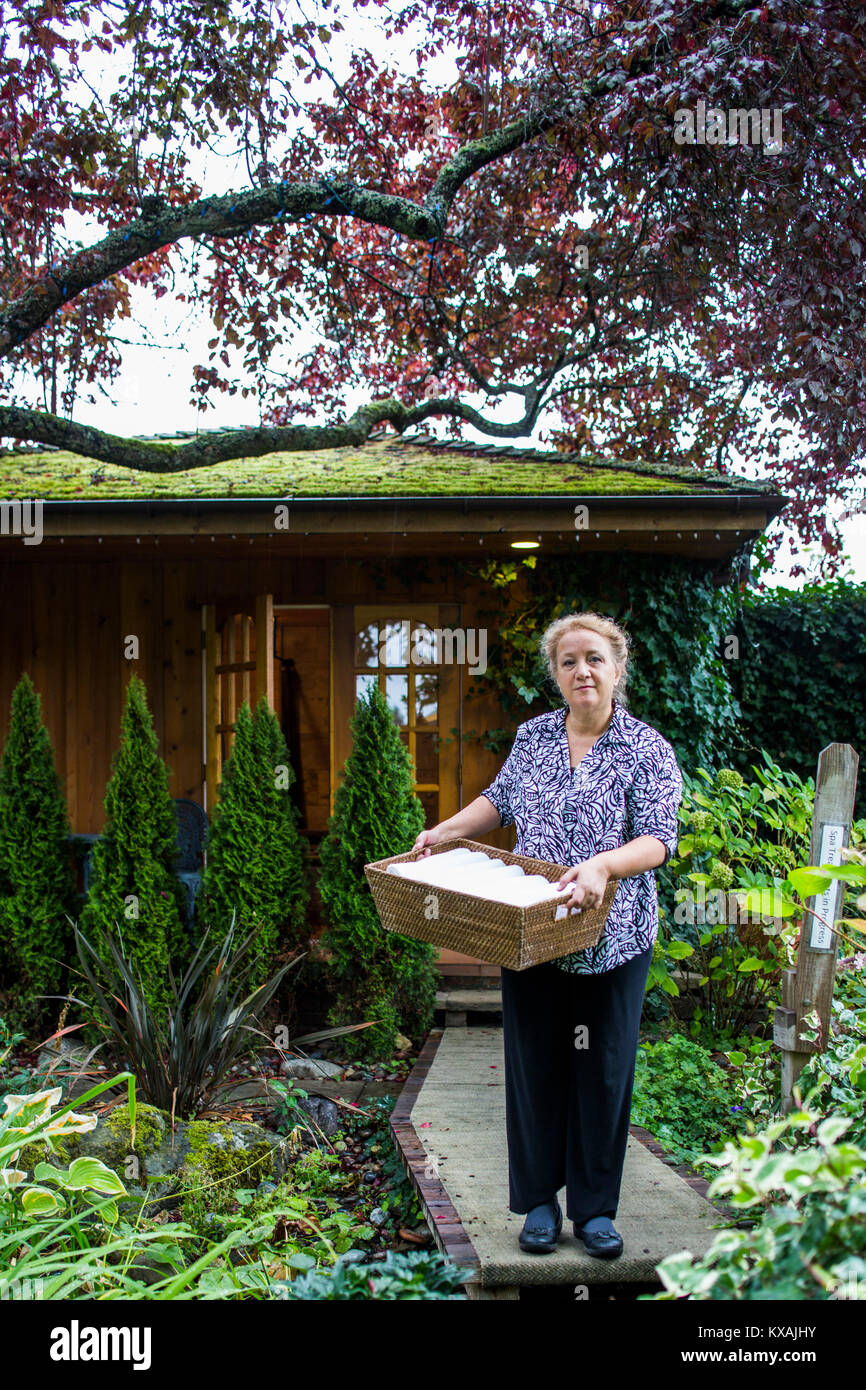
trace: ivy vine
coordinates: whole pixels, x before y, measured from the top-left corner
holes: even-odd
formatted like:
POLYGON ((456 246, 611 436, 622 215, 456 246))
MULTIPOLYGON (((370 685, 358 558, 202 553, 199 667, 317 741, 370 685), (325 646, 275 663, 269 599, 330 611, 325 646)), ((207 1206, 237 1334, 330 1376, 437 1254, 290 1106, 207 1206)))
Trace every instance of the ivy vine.
MULTIPOLYGON (((538 647, 547 623, 570 612, 591 610, 610 616, 629 632, 632 650, 626 695, 630 712, 659 730, 671 742, 683 766, 713 762, 735 739, 742 712, 731 683, 730 637, 735 634, 738 591, 732 580, 719 587, 701 560, 628 554, 592 556, 592 564, 568 556, 526 557, 518 561, 491 560, 467 571, 487 584, 495 604, 481 612, 488 625, 488 672, 473 677, 468 694, 494 691, 505 715, 518 723, 562 704, 560 692, 547 676, 538 647)), ((508 751, 514 727, 464 735, 497 752, 508 751)))

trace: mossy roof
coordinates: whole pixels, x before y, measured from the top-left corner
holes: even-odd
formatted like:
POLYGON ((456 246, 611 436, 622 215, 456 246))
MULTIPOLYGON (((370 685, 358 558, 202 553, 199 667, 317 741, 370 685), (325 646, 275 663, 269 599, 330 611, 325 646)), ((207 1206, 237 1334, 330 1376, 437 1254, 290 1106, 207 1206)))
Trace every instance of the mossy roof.
MULTIPOLYGON (((746 493, 780 497, 771 485, 723 473, 655 462, 602 460, 577 454, 479 444, 460 444, 392 435, 372 439, 362 446, 267 454, 174 473, 150 473, 108 464, 60 450, 0 452, 0 496, 62 501, 181 499, 473 496, 620 496, 746 493)), ((178 444, 191 436, 176 436, 178 444)))

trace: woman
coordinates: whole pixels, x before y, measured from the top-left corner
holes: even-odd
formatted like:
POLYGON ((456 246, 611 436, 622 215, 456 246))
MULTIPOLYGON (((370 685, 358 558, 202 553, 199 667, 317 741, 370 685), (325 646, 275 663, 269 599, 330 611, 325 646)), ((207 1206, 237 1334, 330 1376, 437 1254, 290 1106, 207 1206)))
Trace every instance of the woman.
POLYGON ((515 852, 569 866, 559 886, 574 885, 566 905, 577 910, 600 905, 610 878, 620 880, 599 944, 522 971, 501 969, 510 1211, 527 1215, 518 1243, 527 1252, 553 1251, 563 1224, 557 1193, 565 1186, 567 1217, 590 1255, 611 1259, 622 1254, 622 1239, 614 1226, 626 1149, 641 1009, 659 920, 654 869, 667 862, 677 847, 677 812, 682 796, 682 778, 673 749, 657 730, 630 715, 624 704, 629 652, 627 635, 611 619, 584 611, 555 621, 542 636, 542 653, 567 706, 521 724, 509 757, 492 784, 463 811, 418 836, 414 849, 423 849, 456 837, 476 838, 498 827, 517 823, 515 852))

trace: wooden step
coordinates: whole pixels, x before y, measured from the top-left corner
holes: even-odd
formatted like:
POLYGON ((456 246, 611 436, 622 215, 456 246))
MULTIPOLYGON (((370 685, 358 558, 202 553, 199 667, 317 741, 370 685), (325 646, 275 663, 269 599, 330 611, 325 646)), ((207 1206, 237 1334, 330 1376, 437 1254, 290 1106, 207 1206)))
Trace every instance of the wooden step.
POLYGON ((502 1015, 501 989, 485 989, 447 989, 436 993, 436 1013, 444 1013, 446 1027, 457 1027, 466 1026, 468 1014, 502 1015))

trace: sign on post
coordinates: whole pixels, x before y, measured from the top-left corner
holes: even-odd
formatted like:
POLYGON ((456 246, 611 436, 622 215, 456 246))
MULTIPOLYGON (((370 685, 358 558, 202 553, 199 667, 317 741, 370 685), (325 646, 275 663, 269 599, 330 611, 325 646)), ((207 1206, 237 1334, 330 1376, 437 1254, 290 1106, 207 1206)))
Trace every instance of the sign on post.
MULTIPOLYGON (((794 1109, 792 1090, 800 1072, 812 1054, 827 1049, 837 954, 836 918, 840 916, 844 882, 834 879, 823 894, 808 900, 801 928, 796 968, 782 973, 782 1001, 774 1015, 774 1041, 781 1050, 782 1072, 781 1100, 783 1114, 794 1109), (802 1037, 805 1016, 816 1011, 821 1031, 813 1043, 802 1037)), ((848 845, 855 798, 859 756, 849 744, 832 743, 822 750, 818 761, 809 864, 842 865, 841 850, 848 845)))

